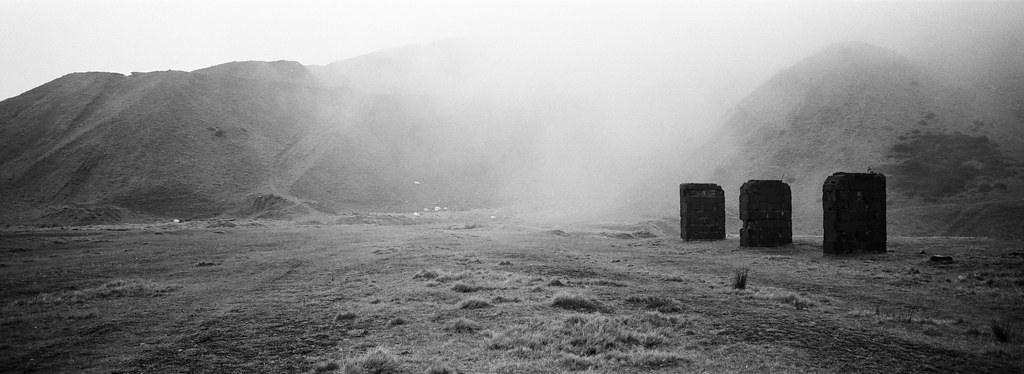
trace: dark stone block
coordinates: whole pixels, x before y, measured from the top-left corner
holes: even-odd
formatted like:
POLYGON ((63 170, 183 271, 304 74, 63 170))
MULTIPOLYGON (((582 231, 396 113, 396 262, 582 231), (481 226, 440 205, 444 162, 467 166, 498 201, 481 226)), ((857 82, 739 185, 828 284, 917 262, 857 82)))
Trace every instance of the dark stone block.
POLYGON ((680 184, 680 201, 681 237, 685 240, 720 240, 725 238, 725 222, 724 191, 718 184, 700 183, 680 184))
POLYGON ((778 180, 750 180, 741 186, 739 199, 740 217, 744 222, 743 227, 740 231, 740 245, 746 247, 762 247, 783 245, 792 243, 792 201, 791 190, 788 184, 778 180))
POLYGON ((822 188, 823 226, 823 252, 831 254, 840 254, 856 252, 886 252, 886 223, 885 176, 877 173, 836 173, 826 179, 822 188))

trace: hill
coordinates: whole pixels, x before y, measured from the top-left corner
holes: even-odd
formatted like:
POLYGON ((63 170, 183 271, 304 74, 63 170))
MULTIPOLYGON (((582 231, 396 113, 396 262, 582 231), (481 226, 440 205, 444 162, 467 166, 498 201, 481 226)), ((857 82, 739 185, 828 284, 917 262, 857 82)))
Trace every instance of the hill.
MULTIPOLYGON (((956 220, 966 211, 997 201, 1015 202, 1021 194, 1020 161, 1024 155, 1024 137, 1021 119, 1012 115, 1013 110, 989 95, 980 95, 974 85, 950 79, 894 52, 863 43, 850 42, 832 45, 774 76, 747 97, 736 108, 715 137, 697 155, 711 166, 700 177, 735 187, 750 179, 782 179, 792 185, 797 232, 820 233, 820 185, 832 172, 873 170, 887 174, 890 199, 890 232, 896 234, 976 234, 978 230, 960 230, 966 226, 956 220)), ((972 220, 983 220, 992 214, 974 215, 972 220)), ((1020 219, 1003 224, 1019 225, 1020 219)))
MULTIPOLYGON (((451 41, 386 50, 321 66, 304 66, 295 62, 232 62, 190 72, 172 71, 130 74, 74 73, 0 103, 0 224, 82 224, 150 219, 228 217, 290 217, 364 211, 413 211, 439 203, 458 209, 507 206, 551 220, 630 220, 651 213, 659 220, 676 209, 675 185, 685 180, 721 183, 730 197, 748 179, 782 179, 793 185, 797 233, 815 234, 821 231, 820 187, 833 171, 881 171, 889 177, 890 233, 1013 236, 1024 230, 1021 171, 1024 149, 1019 82, 1024 82, 1018 41, 993 42, 957 75, 870 44, 837 43, 776 74, 739 103, 706 144, 703 134, 688 134, 678 111, 658 108, 666 100, 636 86, 612 84, 608 77, 581 72, 568 78, 539 73, 511 48, 498 53, 466 41, 451 41)), ((735 224, 736 198, 728 198, 735 224)))
POLYGON ((201 218, 220 215, 265 216, 279 214, 332 213, 352 209, 417 209, 441 201, 465 207, 489 203, 496 183, 488 176, 503 169, 493 157, 481 157, 479 148, 448 140, 455 129, 437 124, 447 122, 426 97, 366 92, 326 82, 296 62, 235 62, 189 72, 173 71, 131 74, 73 73, 0 103, 0 136, 4 139, 0 152, 0 183, 6 222, 91 223, 143 217, 201 218))

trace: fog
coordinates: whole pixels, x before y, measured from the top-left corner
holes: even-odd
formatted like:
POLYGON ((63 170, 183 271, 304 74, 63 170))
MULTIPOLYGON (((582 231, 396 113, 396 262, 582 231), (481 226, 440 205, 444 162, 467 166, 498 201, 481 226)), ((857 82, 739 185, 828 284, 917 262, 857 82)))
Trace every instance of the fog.
MULTIPOLYGON (((670 3, 601 3, 596 6, 565 1, 557 4, 565 20, 558 28, 541 32, 468 38, 425 45, 426 49, 461 45, 471 53, 433 54, 421 65, 444 68, 444 75, 421 71, 428 78, 405 91, 435 96, 448 117, 465 128, 456 133, 467 134, 520 132, 534 152, 513 161, 502 179, 504 198, 521 209, 559 217, 608 216, 618 218, 673 214, 678 184, 708 175, 709 168, 695 152, 706 144, 739 101, 774 74, 835 42, 860 41, 891 49, 951 77, 970 75, 972 65, 985 58, 986 45, 1019 35, 1023 21, 1010 14, 1024 7, 1014 4, 942 3, 736 3, 716 4, 670 3), (481 97, 491 98, 508 116, 489 116, 478 112, 495 110, 491 105, 465 105, 479 102, 481 97)), ((494 151, 518 158, 525 155, 508 151, 498 139, 494 151)), ((731 193, 739 186, 724 186, 731 193)))
POLYGON ((693 152, 708 140, 738 102, 776 72, 835 42, 860 41, 894 50, 946 75, 967 79, 985 56, 989 44, 1024 34, 1024 6, 1020 3, 936 2, 791 2, 549 1, 221 2, 177 1, 121 2, 114 1, 46 2, 13 1, 0 4, 1 72, 0 97, 9 97, 71 71, 109 71, 192 70, 233 60, 295 60, 308 65, 321 65, 386 48, 444 40, 473 46, 468 55, 435 54, 424 58, 421 81, 403 86, 404 94, 430 96, 455 127, 453 143, 478 144, 488 134, 524 133, 529 145, 503 144, 501 138, 487 140, 503 170, 504 199, 519 206, 561 212, 614 210, 635 203, 637 213, 667 213, 676 208, 657 204, 673 198, 678 184, 698 175, 705 166, 692 161, 693 152), (482 101, 501 105, 476 105, 482 101))

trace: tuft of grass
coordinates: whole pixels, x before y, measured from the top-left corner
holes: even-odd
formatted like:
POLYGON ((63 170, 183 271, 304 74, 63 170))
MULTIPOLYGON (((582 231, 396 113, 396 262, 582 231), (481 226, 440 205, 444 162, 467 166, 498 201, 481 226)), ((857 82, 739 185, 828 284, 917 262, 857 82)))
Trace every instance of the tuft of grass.
POLYGON ((503 350, 513 357, 535 360, 555 355, 554 364, 564 371, 594 369, 606 364, 625 365, 646 368, 660 368, 679 364, 688 360, 670 352, 677 343, 677 339, 683 332, 689 322, 676 317, 654 312, 627 316, 613 316, 589 314, 574 314, 567 317, 560 323, 539 319, 533 319, 524 324, 515 324, 498 331, 485 331, 485 346, 492 350, 503 350))
POLYGON ((561 358, 557 360, 557 365, 562 368, 569 371, 582 371, 597 368, 600 366, 600 362, 592 358, 584 357, 569 353, 563 353, 561 358))
POLYGON ((448 324, 445 328, 445 330, 457 333, 474 333, 482 328, 478 323, 477 323, 467 318, 461 317, 454 320, 448 324))
POLYGON ((810 299, 793 292, 773 290, 759 290, 751 295, 755 298, 779 302, 783 304, 791 305, 799 310, 810 308, 815 306, 818 304, 810 299))
POLYGON ((491 303, 495 304, 506 303, 514 303, 521 302, 522 300, 518 298, 508 298, 501 296, 497 296, 491 299, 491 303))
POLYGON ((436 279, 439 275, 438 271, 434 270, 423 269, 418 272, 414 275, 413 279, 436 279))
POLYGON ((156 297, 178 289, 178 285, 166 284, 148 280, 134 279, 116 279, 95 287, 78 290, 39 294, 31 298, 14 301, 14 305, 74 304, 81 303, 93 300, 126 297, 156 297))
POLYGON ((341 366, 335 361, 328 361, 319 363, 314 366, 314 372, 320 373, 325 372, 332 372, 338 370, 341 366))
POLYGON ((563 294, 556 295, 556 296, 552 302, 551 306, 569 310, 587 312, 604 312, 609 310, 609 309, 596 300, 577 295, 563 294))
POLYGON ((566 319, 559 333, 564 336, 559 347, 561 350, 583 356, 591 356, 604 354, 612 352, 621 352, 639 348, 654 348, 665 344, 674 334, 674 328, 666 326, 656 326, 645 323, 638 316, 616 317, 576 315, 566 319))
POLYGON ((693 362, 688 358, 673 352, 643 348, 623 353, 614 352, 609 354, 609 358, 626 365, 647 369, 658 369, 671 367, 693 362))
POLYGON ((460 280, 472 277, 472 273, 467 271, 463 271, 456 273, 451 273, 439 270, 429 269, 423 269, 416 273, 413 278, 415 279, 434 280, 442 283, 456 280, 460 280))
POLYGON ((1009 342, 1011 339, 1008 329, 1003 326, 1003 325, 996 321, 991 321, 990 326, 993 337, 1000 342, 1009 342))
POLYGON ((396 326, 403 325, 408 323, 407 321, 399 317, 396 317, 388 321, 388 326, 396 326))
POLYGON ((563 287, 567 285, 559 279, 552 279, 548 284, 549 286, 558 287, 563 287))
POLYGON ((488 301, 473 297, 475 298, 470 298, 465 300, 460 303, 460 309, 478 309, 490 307, 492 306, 488 301))
POLYGON ((866 317, 873 318, 875 322, 880 324, 892 322, 909 324, 914 323, 924 325, 942 326, 945 325, 956 325, 965 323, 964 319, 955 319, 957 320, 934 318, 926 318, 918 315, 918 311, 911 309, 894 309, 884 310, 880 307, 876 307, 872 310, 858 309, 852 310, 845 313, 846 315, 854 317, 866 317))
POLYGON ((669 276, 665 278, 664 277, 664 281, 671 282, 683 282, 686 280, 685 279, 679 276, 675 275, 671 276, 669 276))
POLYGON ((348 321, 353 320, 357 318, 357 315, 351 312, 343 312, 345 313, 340 313, 336 315, 335 314, 334 320, 337 321, 348 321))
POLYGON ((468 293, 475 292, 481 289, 481 287, 473 285, 469 285, 462 282, 457 282, 450 288, 454 291, 462 293, 468 293))
POLYGON ((461 280, 472 277, 474 275, 470 272, 466 271, 455 273, 442 273, 435 279, 439 282, 445 282, 457 280, 461 280))
POLYGON ((632 296, 624 300, 628 303, 638 305, 646 309, 653 310, 664 313, 677 313, 683 310, 677 301, 669 298, 654 296, 632 296))
POLYGON ((512 262, 505 260, 500 262, 499 261, 499 265, 504 266, 508 266, 512 265, 512 262))
POLYGON ((734 276, 732 285, 733 289, 739 289, 741 290, 746 288, 749 269, 747 268, 742 268, 736 271, 734 276))
POLYGON ((497 332, 488 331, 486 335, 489 335, 485 341, 485 345, 488 349, 497 350, 507 350, 514 353, 518 352, 518 356, 529 357, 531 352, 539 352, 554 343, 554 336, 545 323, 541 321, 532 321, 526 324, 517 324, 506 327, 504 330, 497 332))
POLYGON ((343 373, 348 374, 397 374, 405 372, 400 361, 389 351, 383 348, 378 347, 357 358, 350 360, 345 363, 343 373))

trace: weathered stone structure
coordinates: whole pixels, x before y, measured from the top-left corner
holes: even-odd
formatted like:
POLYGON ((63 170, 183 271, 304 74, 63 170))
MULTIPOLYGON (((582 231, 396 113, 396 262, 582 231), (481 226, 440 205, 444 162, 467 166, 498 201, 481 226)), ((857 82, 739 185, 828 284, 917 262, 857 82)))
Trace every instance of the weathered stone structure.
POLYGON ((743 226, 740 230, 740 245, 744 247, 765 247, 778 246, 792 243, 792 193, 789 185, 779 180, 750 180, 742 185, 740 189, 739 204, 740 217, 743 222, 743 226))
POLYGON ((823 221, 824 228, 823 251, 828 254, 840 254, 856 252, 885 252, 887 236, 886 221, 886 187, 884 175, 875 173, 846 173, 838 172, 827 178, 822 187, 823 195, 822 200, 824 216, 823 221))
POLYGON ((680 199, 681 237, 685 240, 720 240, 725 238, 725 224, 724 191, 719 185, 707 183, 688 183, 680 185, 680 199))

